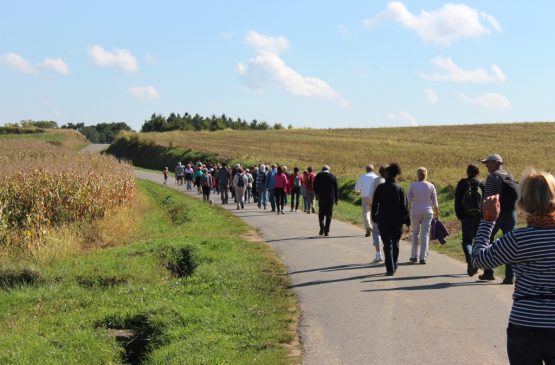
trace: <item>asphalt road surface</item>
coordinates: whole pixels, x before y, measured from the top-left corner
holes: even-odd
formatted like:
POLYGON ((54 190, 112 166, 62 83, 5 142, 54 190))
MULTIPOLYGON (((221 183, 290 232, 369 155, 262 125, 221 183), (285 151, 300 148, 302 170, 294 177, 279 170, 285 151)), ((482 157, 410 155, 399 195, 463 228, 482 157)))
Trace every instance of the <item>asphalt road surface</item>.
MULTIPOLYGON (((403 242, 400 251, 400 265, 394 277, 386 277, 384 263, 371 263, 375 251, 361 228, 333 220, 329 237, 318 236, 317 214, 290 213, 288 208, 285 215, 278 215, 268 210, 259 210, 255 204, 246 204, 244 210, 236 210, 235 203, 223 206, 258 230, 261 235, 278 253, 288 269, 294 290, 300 300, 301 316, 301 341, 303 349, 303 363, 308 365, 343 364, 507 364, 506 345, 506 331, 513 287, 500 284, 500 279, 493 282, 480 282, 467 276, 465 264, 432 251, 426 265, 408 263, 410 248, 407 242, 403 242)), ((162 183, 162 174, 137 171, 136 177, 162 183)), ((221 205, 219 197, 213 196, 214 205, 221 205)), ((170 179, 170 187, 177 188, 170 179)), ((195 191, 189 195, 200 197, 195 191)))

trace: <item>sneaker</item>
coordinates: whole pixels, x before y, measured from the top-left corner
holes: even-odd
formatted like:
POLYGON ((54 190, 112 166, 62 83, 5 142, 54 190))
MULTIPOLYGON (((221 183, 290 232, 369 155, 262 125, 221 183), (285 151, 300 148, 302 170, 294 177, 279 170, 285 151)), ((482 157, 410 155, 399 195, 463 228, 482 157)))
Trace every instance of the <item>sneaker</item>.
POLYGON ((373 261, 375 263, 382 261, 382 257, 380 253, 376 253, 375 257, 373 261))
POLYGON ((371 235, 371 231, 369 227, 368 229, 367 227, 365 237, 369 237, 371 235))
POLYGON ((426 260, 421 260, 420 259, 419 264, 426 264, 426 260))
POLYGON ((469 277, 471 277, 475 275, 478 271, 478 268, 472 265, 473 264, 468 264, 467 267, 467 273, 469 277))
POLYGON ((291 208, 290 212, 293 212, 294 210, 295 209, 291 208))
POLYGON ((485 280, 490 281, 495 280, 495 278, 492 274, 488 275, 484 273, 484 274, 478 276, 478 279, 481 280, 485 280))
POLYGON ((504 278, 502 282, 502 284, 510 285, 514 284, 513 279, 509 278, 504 278))
POLYGON ((416 263, 417 261, 417 259, 416 258, 412 258, 412 257, 408 260, 412 263, 416 263))
POLYGON ((295 213, 298 213, 298 210, 295 210, 295 213))

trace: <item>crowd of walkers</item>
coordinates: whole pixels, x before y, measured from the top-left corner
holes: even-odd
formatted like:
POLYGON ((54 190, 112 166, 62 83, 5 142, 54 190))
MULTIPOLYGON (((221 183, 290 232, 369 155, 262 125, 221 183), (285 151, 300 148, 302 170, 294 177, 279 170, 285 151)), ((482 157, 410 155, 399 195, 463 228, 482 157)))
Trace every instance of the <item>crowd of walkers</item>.
MULTIPOLYGON (((525 172, 519 185, 510 173, 503 169, 503 158, 495 153, 481 160, 488 172, 485 182, 480 180, 480 170, 477 164, 468 164, 465 176, 456 185, 454 200, 455 214, 460 222, 462 234, 461 247, 466 259, 468 276, 474 276, 480 267, 485 270, 478 278, 484 281, 495 280, 493 268, 505 263, 504 284, 515 284, 513 307, 509 319, 507 348, 511 364, 528 364, 555 363, 555 237, 555 179, 550 173, 532 170, 525 172), (517 229, 517 206, 525 216, 527 225, 517 229), (498 230, 504 234, 500 239, 495 239, 498 230)), ((289 212, 315 213, 315 200, 318 204, 319 235, 328 236, 334 207, 338 202, 338 183, 327 164, 316 174, 310 166, 304 172, 295 166, 291 172, 286 166, 261 164, 257 166, 244 167, 238 164, 230 167, 225 164, 205 165, 201 163, 183 165, 179 163, 175 170, 176 185, 186 185, 187 190, 197 189, 205 201, 213 203, 212 194, 219 196, 222 204, 228 204, 231 197, 239 210, 244 208, 245 204, 256 204, 259 209, 285 214, 290 204, 289 212)), ((420 166, 415 173, 415 180, 408 187, 407 192, 396 180, 401 174, 401 167, 395 163, 380 166, 376 175, 373 164, 368 164, 356 183, 355 190, 361 196, 362 216, 366 231, 375 249, 374 262, 385 261, 386 275, 394 276, 398 267, 399 255, 399 242, 404 232, 411 241, 409 262, 415 264, 427 264, 429 243, 432 236, 441 241, 448 233, 439 218, 440 213, 436 188, 427 180, 428 170, 420 166)), ((163 174, 166 185, 169 169, 165 168, 163 174)))

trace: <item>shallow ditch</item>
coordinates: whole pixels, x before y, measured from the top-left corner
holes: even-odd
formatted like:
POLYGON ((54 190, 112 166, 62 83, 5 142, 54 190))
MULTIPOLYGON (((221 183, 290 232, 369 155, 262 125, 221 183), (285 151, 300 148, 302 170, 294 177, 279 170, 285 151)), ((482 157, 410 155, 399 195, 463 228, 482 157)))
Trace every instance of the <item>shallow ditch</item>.
POLYGON ((162 259, 166 261, 166 267, 173 277, 179 278, 191 276, 197 266, 193 258, 193 252, 191 248, 187 247, 183 247, 181 248, 175 248, 167 249, 162 255, 162 259))
POLYGON ((127 318, 119 321, 111 319, 100 325, 107 329, 107 333, 111 336, 123 347, 122 358, 122 362, 126 364, 137 365, 142 364, 147 357, 149 353, 153 350, 156 345, 156 336, 159 331, 152 325, 147 315, 138 315, 133 317, 127 318))
POLYGON ((40 274, 34 270, 28 269, 22 269, 24 270, 19 270, 0 272, 0 289, 7 289, 21 287, 19 286, 32 285, 38 283, 41 279, 40 274))

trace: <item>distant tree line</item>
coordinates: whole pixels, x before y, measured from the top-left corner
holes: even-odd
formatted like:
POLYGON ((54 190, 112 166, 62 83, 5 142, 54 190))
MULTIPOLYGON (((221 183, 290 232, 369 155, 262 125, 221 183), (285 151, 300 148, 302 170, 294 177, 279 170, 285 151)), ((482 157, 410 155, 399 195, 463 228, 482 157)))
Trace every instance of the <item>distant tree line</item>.
POLYGON ((132 130, 130 126, 123 122, 112 122, 110 123, 100 123, 95 125, 85 126, 84 123, 69 123, 60 127, 63 129, 73 129, 77 130, 93 143, 110 143, 114 140, 116 136, 121 130, 130 131, 132 130))
POLYGON ((101 123, 94 125, 87 126, 83 123, 68 123, 59 127, 57 121, 48 121, 44 120, 36 121, 28 119, 13 123, 5 123, 4 126, 0 127, 0 134, 12 134, 35 133, 40 133, 47 129, 56 129, 60 128, 65 129, 73 129, 78 131, 86 137, 90 141, 94 143, 110 143, 114 140, 116 136, 121 130, 130 131, 132 130, 130 126, 123 122, 119 122, 101 123))
MULTIPOLYGON (((282 129, 285 127, 280 123, 275 123, 272 127, 264 121, 258 121, 254 119, 250 122, 241 118, 233 119, 223 114, 220 116, 213 115, 210 117, 203 117, 198 114, 193 116, 187 113, 183 115, 171 113, 167 118, 160 114, 152 114, 151 118, 142 124, 141 132, 156 132, 180 130, 187 130, 198 131, 207 130, 212 131, 228 129, 245 130, 257 130, 282 129)), ((287 128, 293 128, 290 124, 287 128)))

